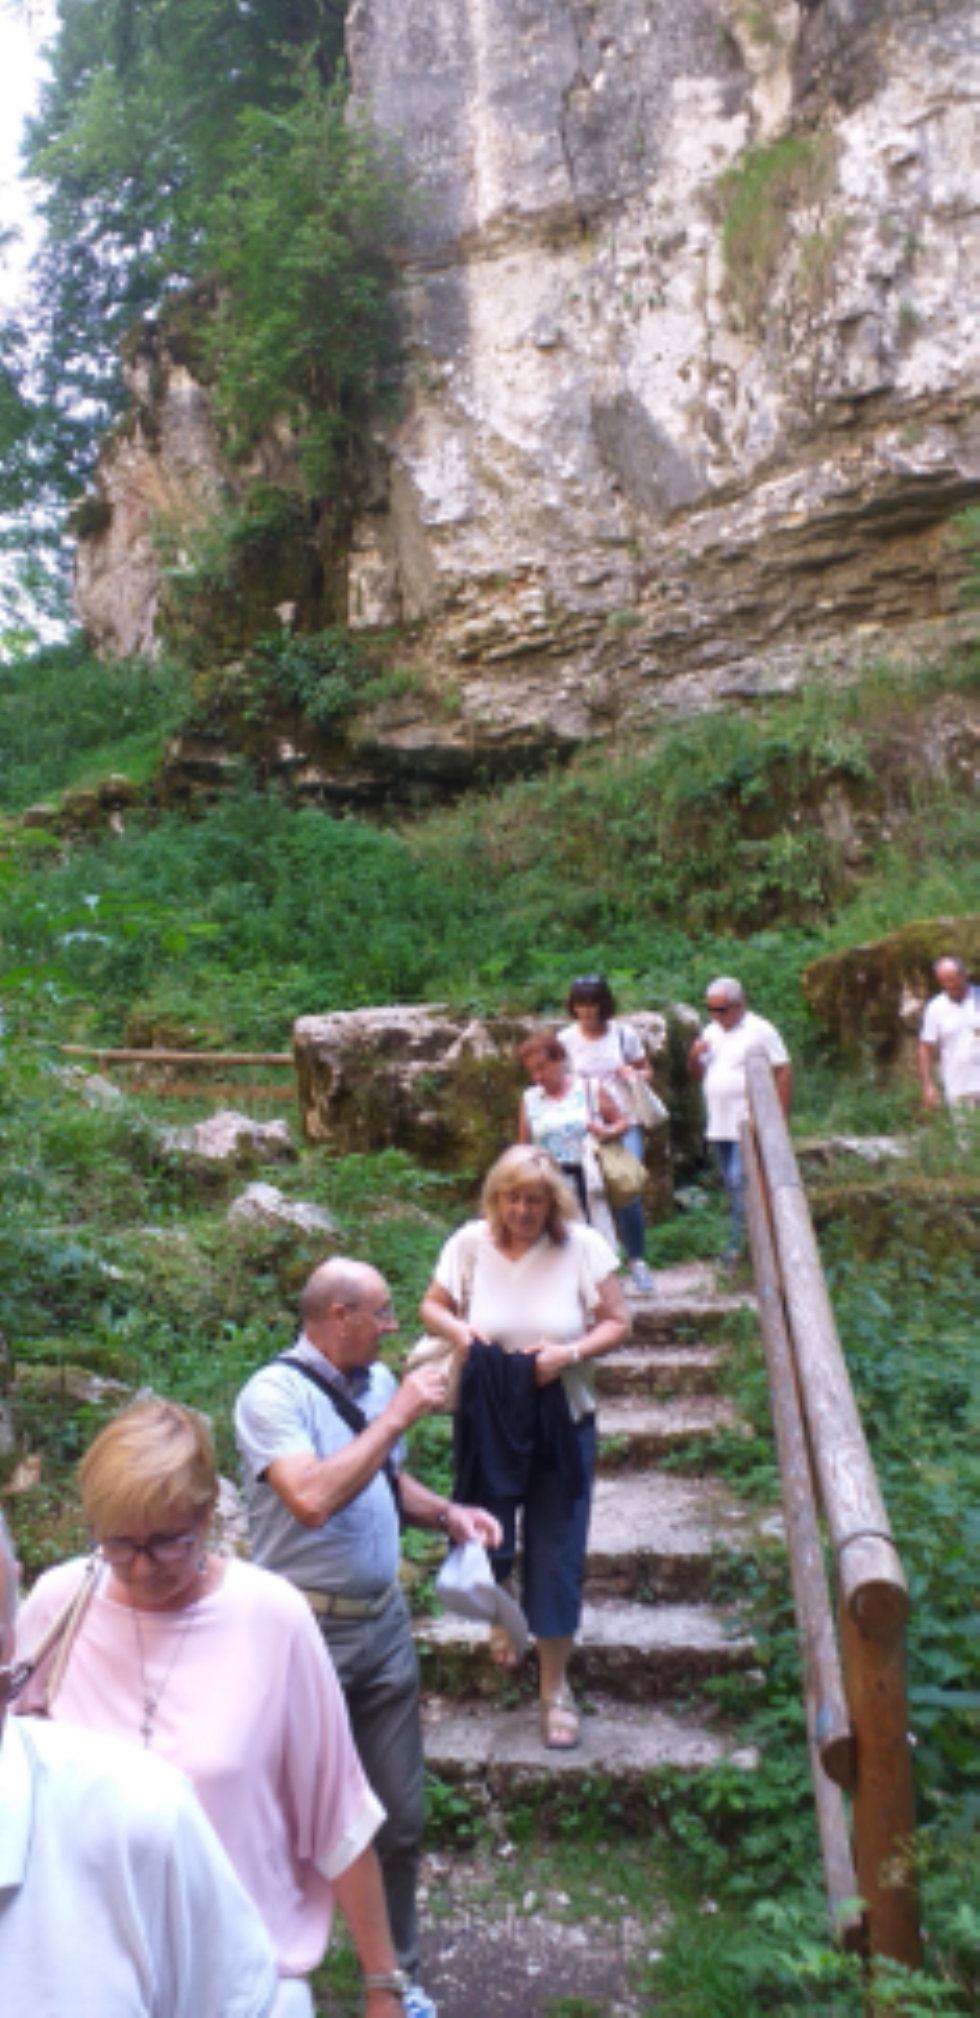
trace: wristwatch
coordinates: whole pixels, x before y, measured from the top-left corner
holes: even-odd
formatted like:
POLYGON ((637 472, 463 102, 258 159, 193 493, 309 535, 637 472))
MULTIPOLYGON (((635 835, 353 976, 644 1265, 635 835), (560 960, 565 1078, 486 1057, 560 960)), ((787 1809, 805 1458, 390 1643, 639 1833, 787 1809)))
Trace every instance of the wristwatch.
POLYGON ((404 1970, 397 1968, 384 1973, 364 1975, 363 1982, 365 1990, 383 1990, 404 1997, 410 1986, 409 1976, 404 1970))

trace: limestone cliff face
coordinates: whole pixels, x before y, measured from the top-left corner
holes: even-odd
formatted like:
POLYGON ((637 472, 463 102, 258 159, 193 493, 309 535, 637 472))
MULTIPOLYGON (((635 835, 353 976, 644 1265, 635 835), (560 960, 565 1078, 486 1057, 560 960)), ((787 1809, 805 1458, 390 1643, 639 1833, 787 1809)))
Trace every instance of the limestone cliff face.
POLYGON ((76 606, 97 652, 110 658, 153 653, 161 579, 159 537, 163 528, 180 526, 187 543, 223 489, 224 475, 220 446, 207 397, 186 364, 164 354, 152 332, 142 331, 134 339, 125 365, 131 406, 123 424, 109 439, 100 458, 97 505, 91 530, 78 536, 75 553, 74 585, 76 606))
MULTIPOLYGON (((407 650, 452 692, 439 721, 409 695, 365 726, 361 754, 411 763, 557 746, 796 681, 813 663, 903 647, 938 650, 954 598, 955 559, 945 539, 949 517, 980 492, 980 20, 973 0, 500 0, 351 0, 347 45, 355 94, 399 149, 414 196, 400 262, 407 377, 400 415, 377 436, 377 461, 349 560, 349 616, 355 627, 415 626, 407 650)), ((82 614, 92 623, 100 533, 78 578, 82 614)), ((143 616, 127 625, 140 638, 152 623, 152 588, 143 572, 143 616)), ((136 604, 121 570, 113 593, 136 604)))
POLYGON ((404 414, 387 438, 388 484, 358 526, 349 584, 353 623, 420 622, 419 655, 461 688, 461 718, 442 735, 494 743, 535 731, 559 740, 791 681, 821 642, 830 658, 856 625, 878 656, 898 628, 941 620, 952 601, 945 523, 980 487, 980 234, 980 16, 966 0, 575 0, 353 0, 348 33, 354 90, 399 144, 418 193, 402 281, 409 380, 404 414), (748 274, 734 210, 752 172, 758 181, 748 274))

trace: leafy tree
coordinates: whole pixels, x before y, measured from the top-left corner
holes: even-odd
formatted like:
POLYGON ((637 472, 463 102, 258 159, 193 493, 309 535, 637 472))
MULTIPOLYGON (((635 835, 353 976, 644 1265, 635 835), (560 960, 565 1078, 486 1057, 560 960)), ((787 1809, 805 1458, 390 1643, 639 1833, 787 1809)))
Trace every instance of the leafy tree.
POLYGON ((242 114, 286 112, 308 86, 297 77, 297 58, 306 57, 308 74, 325 90, 336 74, 342 48, 344 0, 113 0, 61 0, 58 34, 38 115, 28 128, 25 165, 41 186, 45 240, 36 268, 36 309, 44 341, 38 376, 46 427, 64 496, 77 492, 87 478, 97 437, 124 401, 117 354, 124 335, 141 316, 159 314, 173 293, 210 270, 209 220, 248 143, 238 124, 242 114))
POLYGON ((389 290, 382 242, 392 203, 391 182, 369 129, 346 118, 343 89, 337 84, 324 91, 310 62, 305 63, 297 105, 282 114, 252 107, 238 121, 239 154, 209 215, 204 244, 218 281, 217 307, 205 333, 205 351, 216 377, 218 412, 227 425, 232 452, 247 453, 273 422, 286 422, 298 438, 300 465, 310 496, 334 493, 390 342, 389 290))

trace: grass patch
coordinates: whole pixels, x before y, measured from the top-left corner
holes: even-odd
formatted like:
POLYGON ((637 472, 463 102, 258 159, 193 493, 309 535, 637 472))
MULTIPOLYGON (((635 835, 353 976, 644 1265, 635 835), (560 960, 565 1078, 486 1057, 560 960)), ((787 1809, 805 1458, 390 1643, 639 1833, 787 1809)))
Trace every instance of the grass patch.
POLYGON ((836 177, 837 145, 835 136, 827 132, 810 135, 788 134, 769 145, 750 147, 737 165, 718 178, 715 193, 729 296, 747 326, 758 326, 765 316, 776 275, 798 214, 812 210, 830 193, 836 177))
POLYGON ((139 786, 149 782, 160 762, 166 738, 178 722, 190 692, 190 675, 179 664, 132 661, 98 662, 82 640, 49 647, 0 665, 0 807, 11 811, 58 794, 62 789, 88 786, 113 773, 122 773, 139 786))

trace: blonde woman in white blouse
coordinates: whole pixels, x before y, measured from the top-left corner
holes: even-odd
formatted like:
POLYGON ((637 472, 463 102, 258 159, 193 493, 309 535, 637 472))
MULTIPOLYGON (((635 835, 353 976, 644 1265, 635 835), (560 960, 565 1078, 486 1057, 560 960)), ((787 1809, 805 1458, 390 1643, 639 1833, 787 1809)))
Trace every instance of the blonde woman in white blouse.
MULTIPOLYGON (((584 1490, 569 1509, 551 1472, 533 1476, 523 1508, 523 1605, 538 1648, 543 1741, 550 1749, 568 1749, 579 1742, 579 1720, 566 1677, 579 1619, 596 1447, 594 1361, 619 1346, 630 1334, 631 1322, 617 1276, 616 1256, 598 1233, 578 1220, 576 1200, 549 1155, 529 1145, 507 1149, 488 1174, 482 1197, 483 1218, 461 1228, 444 1247, 420 1309, 427 1330, 452 1342, 464 1356, 491 1341, 510 1352, 534 1355, 537 1386, 562 1381, 574 1423, 585 1480, 584 1490)), ((499 1581, 508 1575, 515 1555, 514 1506, 490 1506, 504 1527, 504 1543, 492 1558, 499 1581)), ((508 1659, 498 1632, 495 1656, 501 1665, 514 1665, 513 1648, 508 1659)))

